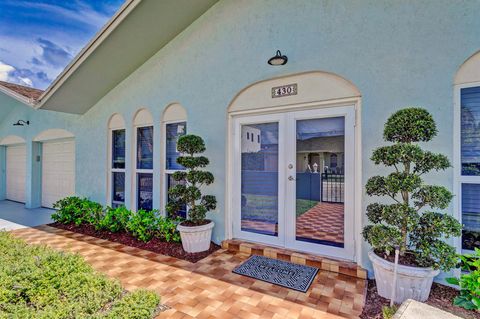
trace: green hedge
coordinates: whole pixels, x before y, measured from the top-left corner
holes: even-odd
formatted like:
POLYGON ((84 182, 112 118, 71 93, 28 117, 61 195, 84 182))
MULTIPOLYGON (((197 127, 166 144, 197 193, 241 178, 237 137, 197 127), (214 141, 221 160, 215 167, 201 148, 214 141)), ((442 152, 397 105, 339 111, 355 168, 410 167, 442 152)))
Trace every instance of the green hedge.
POLYGON ((123 206, 116 208, 108 207, 104 208, 98 203, 89 200, 85 198, 80 198, 75 196, 71 196, 60 200, 55 203, 54 208, 58 210, 52 215, 52 219, 57 222, 64 224, 69 224, 73 223, 78 226, 84 224, 92 225, 98 230, 104 230, 112 232, 120 232, 124 231, 130 233, 136 238, 144 242, 148 242, 155 237, 168 242, 180 242, 180 235, 176 228, 181 219, 175 219, 159 216, 158 211, 150 211, 140 210, 136 212, 132 212, 123 206))
POLYGON ((160 301, 159 297, 155 293, 142 290, 131 292, 125 294, 119 282, 108 278, 104 275, 96 271, 78 255, 55 251, 44 246, 38 246, 28 245, 21 240, 13 238, 10 234, 2 231, 0 235, 0 318, 115 318, 153 318, 160 301))

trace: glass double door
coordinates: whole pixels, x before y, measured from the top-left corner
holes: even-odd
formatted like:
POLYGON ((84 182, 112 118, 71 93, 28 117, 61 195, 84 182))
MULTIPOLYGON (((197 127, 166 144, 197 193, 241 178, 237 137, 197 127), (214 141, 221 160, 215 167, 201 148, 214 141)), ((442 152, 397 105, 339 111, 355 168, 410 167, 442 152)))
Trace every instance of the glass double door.
POLYGON ((233 152, 234 156, 233 199, 234 237, 266 244, 289 248, 307 252, 347 259, 353 259, 354 187, 354 107, 336 107, 292 112, 240 117, 234 118, 234 139, 233 152))

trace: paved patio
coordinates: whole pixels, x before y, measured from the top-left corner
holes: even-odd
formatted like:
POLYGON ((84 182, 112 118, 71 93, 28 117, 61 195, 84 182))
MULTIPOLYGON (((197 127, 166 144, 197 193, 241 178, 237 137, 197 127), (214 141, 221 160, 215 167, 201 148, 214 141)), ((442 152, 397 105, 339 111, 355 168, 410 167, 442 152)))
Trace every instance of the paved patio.
POLYGON ((0 201, 0 229, 10 230, 41 225, 44 224, 51 223, 52 221, 50 216, 55 210, 44 208, 39 208, 27 209, 24 204, 6 200, 2 200, 4 201, 0 201))
POLYGON ((316 318, 358 318, 364 304, 366 284, 365 280, 333 272, 321 270, 306 294, 232 273, 232 269, 248 258, 246 254, 229 252, 222 249, 195 264, 174 258, 75 233, 46 226, 40 226, 35 228, 26 228, 13 231, 14 234, 32 244, 45 244, 56 249, 70 251, 79 253, 96 269, 120 280, 126 289, 146 288, 155 290, 162 296, 162 303, 172 308, 160 314, 158 318, 316 318))

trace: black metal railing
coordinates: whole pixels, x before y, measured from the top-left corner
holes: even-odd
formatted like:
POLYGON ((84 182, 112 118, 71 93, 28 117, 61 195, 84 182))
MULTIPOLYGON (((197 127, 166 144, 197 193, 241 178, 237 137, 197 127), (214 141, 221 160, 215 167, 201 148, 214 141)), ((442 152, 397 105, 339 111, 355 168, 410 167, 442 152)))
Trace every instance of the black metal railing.
POLYGON ((323 202, 340 203, 344 203, 344 174, 322 173, 321 176, 321 184, 320 182, 321 190, 321 201, 323 202))

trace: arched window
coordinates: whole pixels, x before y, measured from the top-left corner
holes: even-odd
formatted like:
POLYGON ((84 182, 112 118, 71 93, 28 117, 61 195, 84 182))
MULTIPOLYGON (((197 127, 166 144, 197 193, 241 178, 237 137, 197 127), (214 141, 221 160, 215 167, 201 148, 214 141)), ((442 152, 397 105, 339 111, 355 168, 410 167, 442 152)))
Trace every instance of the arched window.
POLYGON ((108 180, 108 204, 114 207, 125 205, 125 167, 126 151, 125 149, 126 145, 125 141, 126 135, 125 126, 125 122, 123 118, 120 114, 113 114, 108 123, 109 131, 109 154, 108 156, 109 160, 108 169, 109 167, 108 180))
MULTIPOLYGON (((165 205, 169 201, 168 190, 180 182, 173 181, 172 175, 174 172, 185 169, 184 167, 177 163, 177 159, 180 155, 177 149, 177 142, 179 137, 187 133, 187 114, 184 108, 180 104, 176 103, 168 106, 163 113, 162 122, 164 133, 164 160, 165 164, 163 168, 164 184, 163 188, 164 196, 163 196, 165 205)), ((186 207, 184 207, 176 214, 179 216, 186 217, 187 211, 186 207)))
POLYGON ((462 234, 461 247, 464 250, 474 250, 474 248, 479 248, 477 239, 480 235, 480 202, 477 197, 480 192, 480 51, 465 61, 459 69, 454 79, 455 89, 455 125, 454 144, 455 150, 454 165, 456 181, 455 186, 456 201, 454 211, 459 215, 458 217, 464 226, 462 234))
POLYGON ((134 118, 135 157, 134 160, 134 188, 135 192, 134 201, 136 209, 153 210, 153 169, 154 165, 153 160, 153 140, 154 136, 153 123, 153 118, 150 112, 146 109, 142 109, 137 112, 134 118))

